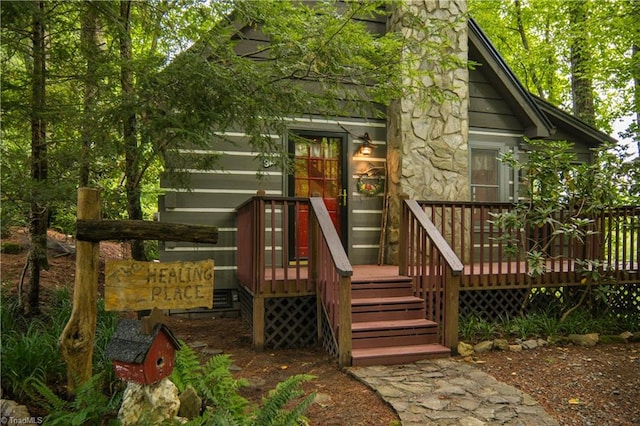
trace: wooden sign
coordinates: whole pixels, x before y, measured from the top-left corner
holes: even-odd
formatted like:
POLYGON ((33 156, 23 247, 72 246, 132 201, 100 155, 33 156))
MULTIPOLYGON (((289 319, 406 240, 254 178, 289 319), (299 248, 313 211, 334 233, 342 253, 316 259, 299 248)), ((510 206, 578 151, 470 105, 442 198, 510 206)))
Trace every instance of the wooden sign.
POLYGON ((144 262, 129 260, 107 262, 105 266, 105 310, 132 311, 143 310, 156 308, 161 309, 184 309, 202 307, 212 308, 213 304, 214 274, 214 264, 213 260, 193 262, 144 262))

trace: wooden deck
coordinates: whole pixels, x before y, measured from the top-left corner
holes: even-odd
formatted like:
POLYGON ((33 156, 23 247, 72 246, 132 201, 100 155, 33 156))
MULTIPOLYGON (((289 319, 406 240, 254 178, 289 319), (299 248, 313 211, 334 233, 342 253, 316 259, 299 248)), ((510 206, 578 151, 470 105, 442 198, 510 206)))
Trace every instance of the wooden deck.
MULTIPOLYGON (((526 273, 527 267, 525 262, 499 262, 465 265, 461 285, 461 290, 499 289, 538 287, 551 287, 582 284, 582 278, 576 267, 576 263, 568 260, 547 261, 545 280, 533 278, 526 273)), ((269 269, 266 273, 266 282, 273 281, 280 289, 289 288, 288 293, 294 292, 293 288, 298 281, 308 281, 308 269, 305 265, 297 267, 269 269)), ((382 281, 386 279, 391 280, 398 278, 398 265, 353 265, 352 282, 362 282, 370 280, 382 281)), ((640 272, 637 264, 626 264, 618 269, 613 269, 608 272, 615 276, 620 284, 640 283, 640 272)), ((429 275, 428 269, 425 275, 429 275)))

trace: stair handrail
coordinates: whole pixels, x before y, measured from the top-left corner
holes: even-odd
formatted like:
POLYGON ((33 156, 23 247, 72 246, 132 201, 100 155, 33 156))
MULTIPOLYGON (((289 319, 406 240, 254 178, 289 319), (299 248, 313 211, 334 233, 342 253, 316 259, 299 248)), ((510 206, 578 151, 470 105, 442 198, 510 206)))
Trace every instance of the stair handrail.
MULTIPOLYGON (((405 199, 401 224, 399 267, 400 274, 410 276, 419 276, 418 287, 429 279, 436 280, 435 271, 443 265, 441 286, 443 291, 442 312, 434 319, 442 322, 441 343, 455 351, 458 341, 459 289, 464 266, 454 251, 423 210, 416 200, 405 199), (431 248, 427 254, 427 240, 418 239, 417 235, 424 235, 431 243, 431 248), (430 268, 430 276, 427 278, 426 270, 430 268), (411 223, 415 223, 417 229, 412 229, 411 223), (439 263, 441 258, 444 264, 439 263)), ((416 288, 413 292, 422 297, 430 291, 422 288, 416 288)), ((435 303, 433 308, 438 312, 440 303, 435 303)), ((429 312, 430 301, 425 300, 429 312)))
MULTIPOLYGON (((339 366, 347 366, 351 364, 351 323, 352 319, 351 310, 351 277, 353 273, 353 269, 322 198, 312 196, 309 200, 311 214, 310 219, 310 256, 309 261, 310 277, 315 284, 318 303, 322 309, 318 309, 319 313, 325 315, 333 334, 333 338, 337 347, 339 366)), ((318 322, 318 338, 322 340, 322 326, 319 317, 318 322)))

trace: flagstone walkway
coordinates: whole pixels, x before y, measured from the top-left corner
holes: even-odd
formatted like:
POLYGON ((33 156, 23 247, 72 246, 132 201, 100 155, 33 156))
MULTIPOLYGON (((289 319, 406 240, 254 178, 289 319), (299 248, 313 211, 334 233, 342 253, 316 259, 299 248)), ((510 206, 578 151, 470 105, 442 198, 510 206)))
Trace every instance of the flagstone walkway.
POLYGON ((550 426, 559 424, 533 398, 462 361, 444 359, 423 361, 404 365, 361 367, 352 367, 347 370, 354 377, 372 388, 395 409, 401 420, 403 426, 444 425, 476 426, 487 425, 530 426, 550 426))

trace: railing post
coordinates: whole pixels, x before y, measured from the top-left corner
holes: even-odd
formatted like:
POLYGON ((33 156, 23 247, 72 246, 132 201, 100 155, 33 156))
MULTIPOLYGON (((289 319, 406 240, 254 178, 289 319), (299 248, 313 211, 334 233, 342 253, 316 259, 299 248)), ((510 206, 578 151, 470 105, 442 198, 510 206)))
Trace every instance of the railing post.
POLYGON ((405 201, 409 199, 408 194, 401 194, 399 197, 399 201, 401 205, 400 210, 400 234, 399 236, 400 240, 398 257, 399 263, 399 273, 402 275, 408 275, 408 238, 409 220, 410 218, 407 211, 407 207, 405 201))
POLYGON ((256 225, 254 231, 255 235, 254 256, 255 260, 254 279, 254 290, 255 294, 262 294, 264 289, 262 287, 264 283, 265 273, 265 252, 266 236, 265 201, 262 197, 256 198, 254 216, 256 219, 256 225))
POLYGON ((314 211, 309 203, 308 222, 309 229, 308 232, 309 237, 308 246, 309 253, 308 272, 308 278, 310 281, 312 286, 315 290, 316 298, 316 306, 317 336, 318 342, 321 343, 323 338, 323 330, 322 326, 323 322, 323 312, 321 292, 318 287, 318 250, 319 246, 318 241, 319 236, 316 216, 314 211))
POLYGON ((458 343, 459 301, 459 295, 461 275, 459 274, 454 274, 451 268, 447 266, 445 269, 445 288, 444 313, 445 311, 443 329, 444 327, 444 346, 448 347, 454 352, 456 351, 458 343))
POLYGON ((351 301, 351 276, 342 276, 339 281, 338 310, 339 308, 339 328, 338 332, 339 348, 339 366, 342 367, 351 365, 352 346, 352 339, 351 326, 352 322, 351 301))

